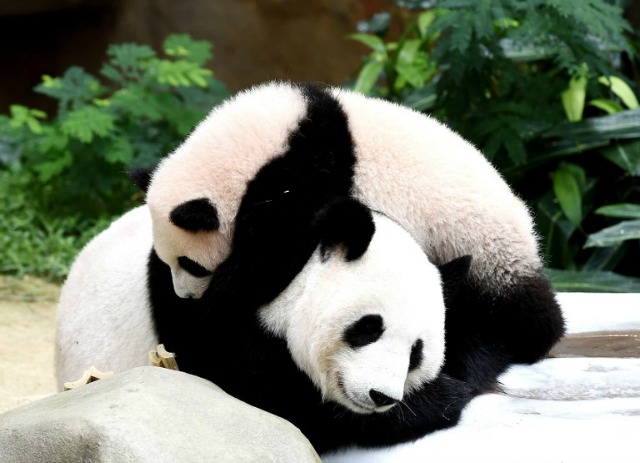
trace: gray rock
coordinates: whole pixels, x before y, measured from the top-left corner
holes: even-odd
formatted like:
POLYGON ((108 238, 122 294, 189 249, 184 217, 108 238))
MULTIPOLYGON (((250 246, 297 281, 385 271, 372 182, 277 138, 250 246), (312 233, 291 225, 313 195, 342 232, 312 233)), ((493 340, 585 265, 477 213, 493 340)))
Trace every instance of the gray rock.
POLYGON ((320 462, 320 458, 300 431, 287 421, 239 401, 208 381, 184 373, 153 367, 141 367, 65 392, 57 394, 0 415, 0 463, 133 462, 137 463, 216 462, 320 462))

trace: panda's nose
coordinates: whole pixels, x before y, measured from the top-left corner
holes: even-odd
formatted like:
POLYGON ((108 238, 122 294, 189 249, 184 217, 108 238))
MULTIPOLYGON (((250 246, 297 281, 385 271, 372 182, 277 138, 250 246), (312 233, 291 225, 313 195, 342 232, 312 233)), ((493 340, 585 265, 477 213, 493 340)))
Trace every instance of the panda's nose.
POLYGON ((374 389, 371 389, 369 393, 370 398, 372 399, 376 406, 381 407, 395 404, 399 402, 399 400, 390 397, 385 394, 374 389))

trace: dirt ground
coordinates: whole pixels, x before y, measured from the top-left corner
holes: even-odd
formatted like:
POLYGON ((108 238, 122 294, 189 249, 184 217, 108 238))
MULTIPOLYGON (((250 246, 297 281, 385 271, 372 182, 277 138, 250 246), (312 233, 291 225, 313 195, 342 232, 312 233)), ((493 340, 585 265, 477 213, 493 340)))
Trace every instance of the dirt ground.
POLYGON ((56 392, 54 369, 55 312, 59 291, 59 286, 34 278, 27 277, 19 278, 0 276, 0 413, 56 392))

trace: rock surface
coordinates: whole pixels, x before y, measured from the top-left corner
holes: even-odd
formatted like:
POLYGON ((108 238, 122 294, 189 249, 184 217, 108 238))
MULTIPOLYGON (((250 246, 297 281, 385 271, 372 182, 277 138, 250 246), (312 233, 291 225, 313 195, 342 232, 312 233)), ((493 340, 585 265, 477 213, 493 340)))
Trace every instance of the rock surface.
POLYGON ((153 367, 141 367, 63 393, 57 394, 0 415, 0 463, 65 463, 74 461, 155 463, 196 462, 320 462, 319 458, 306 438, 288 422, 236 400, 208 381, 184 373, 153 367))

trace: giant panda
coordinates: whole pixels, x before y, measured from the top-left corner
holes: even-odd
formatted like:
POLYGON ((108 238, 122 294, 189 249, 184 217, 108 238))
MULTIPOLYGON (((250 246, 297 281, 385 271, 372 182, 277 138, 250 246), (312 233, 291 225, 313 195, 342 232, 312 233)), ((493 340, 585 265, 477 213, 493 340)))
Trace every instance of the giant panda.
POLYGON ((272 82, 244 91, 211 112, 192 134, 151 173, 138 172, 134 178, 147 193, 146 199, 152 218, 154 249, 157 257, 171 268, 173 288, 181 298, 199 298, 205 294, 215 271, 226 261, 237 240, 253 260, 244 259, 248 267, 255 265, 269 269, 261 283, 268 300, 278 294, 300 271, 309 252, 308 243, 297 238, 308 231, 315 212, 337 198, 353 198, 394 220, 411 234, 431 261, 439 266, 465 254, 474 256, 469 275, 449 311, 461 314, 447 318, 448 339, 457 338, 448 350, 447 371, 482 391, 512 362, 531 363, 543 357, 564 332, 564 321, 548 281, 543 274, 531 217, 526 207, 481 153, 451 130, 427 116, 395 104, 338 88, 272 82), (244 220, 258 226, 240 227, 244 220))
MULTIPOLYGON (((395 222, 351 199, 337 199, 316 212, 307 240, 313 245, 301 269, 281 292, 263 305, 259 280, 264 275, 235 266, 237 247, 215 272, 205 295, 199 299, 179 298, 172 289, 170 268, 151 250, 151 217, 146 205, 130 211, 86 246, 78 256, 63 287, 58 310, 56 351, 58 383, 75 378, 88 366, 119 371, 145 364, 145 356, 158 341, 164 342, 168 350, 176 352, 179 369, 211 380, 231 395, 286 419, 301 429, 319 453, 347 446, 382 446, 413 440, 430 432, 454 425, 474 392, 468 384, 443 372, 446 300, 454 296, 469 268, 471 257, 464 256, 436 268, 411 236, 395 222)), ((245 225, 236 228, 242 234, 245 225)))

